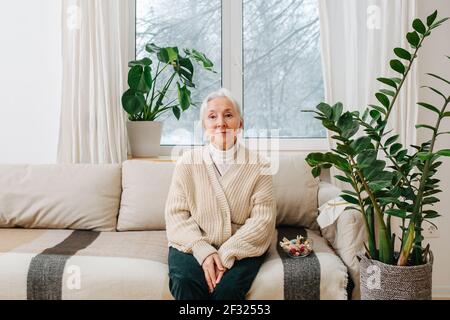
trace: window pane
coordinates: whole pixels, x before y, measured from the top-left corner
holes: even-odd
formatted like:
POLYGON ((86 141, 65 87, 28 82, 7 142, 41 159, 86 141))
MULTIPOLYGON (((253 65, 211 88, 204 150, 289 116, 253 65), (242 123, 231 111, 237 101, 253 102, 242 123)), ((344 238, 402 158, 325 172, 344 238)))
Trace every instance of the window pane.
POLYGON ((268 130, 279 129, 279 136, 284 138, 325 137, 326 133, 319 121, 315 119, 313 113, 300 112, 303 110, 311 110, 324 99, 320 49, 320 31, 317 0, 244 0, 243 4, 244 94, 244 118, 246 130, 246 136, 264 135, 261 130, 268 130))
MULTIPOLYGON (((136 7, 136 54, 139 59, 145 51, 145 44, 152 42, 161 47, 176 46, 180 49, 184 48, 195 49, 205 54, 214 64, 214 69, 218 73, 213 73, 202 69, 198 64, 194 64, 194 82, 196 86, 192 93, 192 100, 199 106, 190 108, 182 114, 179 122, 170 111, 166 113, 157 120, 164 120, 161 145, 201 143, 201 132, 198 120, 201 101, 208 93, 221 87, 221 0, 137 0, 136 7), (193 136, 195 131, 197 137, 193 136), (196 124, 197 128, 193 129, 196 124)), ((170 97, 166 98, 168 102, 177 97, 175 90, 170 97)))

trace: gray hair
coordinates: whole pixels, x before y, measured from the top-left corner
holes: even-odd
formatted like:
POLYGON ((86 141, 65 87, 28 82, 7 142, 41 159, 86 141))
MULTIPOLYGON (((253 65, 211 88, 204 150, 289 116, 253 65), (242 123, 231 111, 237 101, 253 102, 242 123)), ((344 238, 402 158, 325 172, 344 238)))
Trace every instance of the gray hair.
POLYGON ((223 97, 224 97, 231 101, 241 120, 243 123, 243 119, 240 105, 239 104, 228 89, 224 88, 221 88, 218 90, 210 93, 203 101, 201 105, 200 112, 200 119, 203 123, 204 112, 205 113, 209 101, 210 101, 216 98, 223 97))

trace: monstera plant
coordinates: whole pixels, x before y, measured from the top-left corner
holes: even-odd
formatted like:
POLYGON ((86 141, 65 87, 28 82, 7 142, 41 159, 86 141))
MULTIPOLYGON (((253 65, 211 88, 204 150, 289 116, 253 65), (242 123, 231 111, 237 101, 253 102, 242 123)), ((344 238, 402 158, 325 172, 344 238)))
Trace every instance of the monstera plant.
POLYGON ((165 112, 171 110, 176 118, 179 119, 182 112, 187 110, 192 104, 191 97, 191 91, 187 88, 195 88, 195 84, 193 83, 194 69, 193 61, 195 61, 206 70, 213 72, 213 63, 202 53, 194 49, 183 49, 185 56, 180 53, 178 47, 167 47, 163 48, 159 47, 153 43, 148 43, 145 48, 149 56, 135 61, 131 61, 129 64, 128 82, 129 88, 122 96, 122 105, 124 109, 129 115, 129 120, 134 121, 154 121, 165 112), (165 99, 168 92, 172 91, 175 86, 179 97, 168 102, 165 99), (158 61, 153 76, 152 74, 152 56, 156 56, 158 61), (159 83, 164 74, 166 77, 160 85, 159 83), (170 75, 163 73, 167 71, 171 72, 170 75))
MULTIPOLYGON (((316 178, 321 173, 321 169, 335 167, 342 173, 334 177, 348 184, 352 190, 343 190, 341 197, 350 204, 346 209, 358 210, 363 216, 368 236, 365 257, 388 265, 415 266, 426 264, 430 246, 423 248, 423 225, 425 221, 432 224, 431 220, 439 216, 438 212, 429 207, 440 201, 435 195, 441 192, 438 185, 440 181, 435 176, 441 163, 440 158, 450 156, 450 149, 436 150, 436 138, 450 133, 439 130, 443 119, 450 116, 447 106, 450 102, 450 96, 433 87, 425 87, 443 99, 441 105, 435 106, 425 102, 418 102, 419 106, 435 113, 436 121, 432 124, 416 124, 417 129, 431 131, 431 138, 419 145, 410 145, 413 152, 409 152, 398 140, 400 136, 386 127, 396 101, 420 49, 428 36, 448 18, 437 20, 437 10, 426 19, 426 24, 419 19, 415 19, 412 24, 414 30, 406 35, 410 48, 394 48, 396 58, 390 61, 390 66, 398 76, 391 78, 377 78, 385 87, 375 94, 378 104, 369 106, 363 113, 346 111, 341 103, 332 104, 320 103, 314 112, 325 128, 332 132, 331 138, 336 141, 336 147, 327 153, 309 153, 306 161, 312 168, 312 173, 316 178), (399 235, 393 234, 391 228, 391 218, 399 219, 401 231, 399 235), (396 237, 400 240, 399 249, 395 250, 396 237)), ((450 82, 439 75, 428 73, 429 76, 435 78, 450 89, 450 82)))
POLYGON ((193 81, 194 75, 194 62, 207 71, 214 72, 212 62, 202 53, 194 49, 183 49, 183 53, 176 47, 160 47, 150 42, 145 48, 147 55, 139 60, 129 62, 128 83, 129 88, 124 93, 122 97, 122 107, 128 114, 127 129, 133 156, 145 157, 146 156, 158 156, 162 126, 162 122, 155 121, 166 112, 172 112, 178 121, 183 113, 195 104, 191 99, 191 91, 196 87, 193 81), (156 68, 152 68, 155 57, 157 62, 156 68))

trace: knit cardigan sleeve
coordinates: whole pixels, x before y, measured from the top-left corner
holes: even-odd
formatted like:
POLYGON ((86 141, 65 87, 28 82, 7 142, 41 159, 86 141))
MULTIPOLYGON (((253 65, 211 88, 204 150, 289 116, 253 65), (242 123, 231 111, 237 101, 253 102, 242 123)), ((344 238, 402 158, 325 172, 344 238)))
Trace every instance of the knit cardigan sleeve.
POLYGON ((218 251, 220 259, 225 267, 229 269, 232 267, 236 259, 238 260, 249 257, 254 257, 262 255, 269 247, 275 230, 276 216, 276 204, 273 193, 273 184, 271 175, 260 175, 256 183, 254 191, 251 197, 252 208, 250 215, 240 229, 226 241, 221 245, 218 251))
POLYGON ((201 266, 206 257, 218 251, 208 242, 206 237, 202 233, 198 225, 192 216, 186 198, 186 179, 188 179, 189 171, 185 164, 178 162, 174 171, 171 185, 166 203, 165 212, 166 230, 168 241, 175 247, 186 253, 192 253, 201 266))

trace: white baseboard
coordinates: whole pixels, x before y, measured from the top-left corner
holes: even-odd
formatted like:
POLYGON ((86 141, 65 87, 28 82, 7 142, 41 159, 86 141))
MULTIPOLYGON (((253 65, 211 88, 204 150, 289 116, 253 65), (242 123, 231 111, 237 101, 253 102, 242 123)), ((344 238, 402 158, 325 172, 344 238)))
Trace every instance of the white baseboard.
POLYGON ((432 293, 433 300, 434 299, 450 299, 450 286, 446 285, 448 286, 433 286, 432 293))

